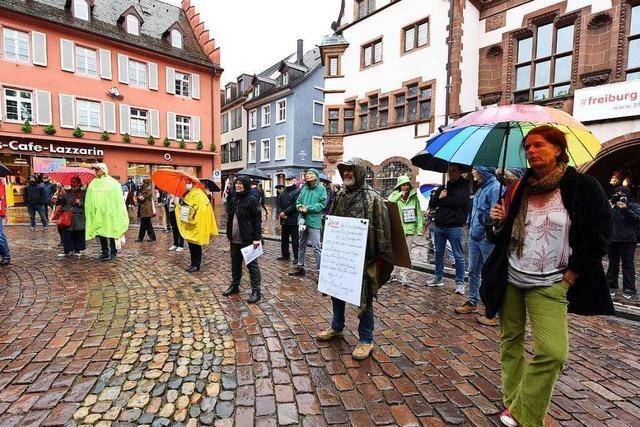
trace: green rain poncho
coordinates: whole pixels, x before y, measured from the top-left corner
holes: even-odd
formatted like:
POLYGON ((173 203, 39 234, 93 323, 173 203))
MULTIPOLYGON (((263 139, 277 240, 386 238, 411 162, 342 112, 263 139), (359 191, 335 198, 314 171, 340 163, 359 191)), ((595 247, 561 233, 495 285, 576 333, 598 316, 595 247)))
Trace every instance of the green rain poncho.
POLYGON ((101 163, 96 165, 104 172, 103 176, 93 179, 87 188, 85 202, 86 232, 86 240, 91 240, 97 236, 101 236, 111 238, 119 238, 128 230, 129 224, 129 219, 121 187, 118 181, 108 175, 108 171, 107 166, 101 163))

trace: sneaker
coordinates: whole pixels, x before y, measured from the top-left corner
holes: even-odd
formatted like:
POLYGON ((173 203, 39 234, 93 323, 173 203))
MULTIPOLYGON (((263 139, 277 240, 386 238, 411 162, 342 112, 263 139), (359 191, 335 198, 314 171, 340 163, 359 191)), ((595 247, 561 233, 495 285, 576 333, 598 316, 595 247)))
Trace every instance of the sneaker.
POLYGON ((367 359, 370 355, 370 354, 373 349, 373 344, 371 343, 367 343, 359 342, 355 349, 353 350, 352 354, 352 358, 358 360, 363 360, 367 359))
POLYGON ((613 299, 616 295, 616 291, 614 290, 610 290, 610 295, 613 299))
POLYGON ((499 318, 497 317, 490 319, 485 316, 480 316, 476 318, 477 321, 482 324, 488 326, 495 326, 499 325, 499 318))
POLYGON ((293 267, 288 273, 288 275, 293 276, 303 276, 305 275, 305 271, 304 268, 297 266, 299 267, 293 267))
POLYGON ((10 258, 5 258, 0 261, 0 265, 5 266, 9 264, 10 264, 10 258))
POLYGON ((465 293, 465 287, 464 283, 458 283, 456 286, 454 293, 461 295, 464 295, 465 293))
POLYGON ((34 227, 30 227, 30 231, 34 231, 37 229, 34 227))
POLYGON ((292 260, 292 265, 294 265, 294 266, 298 265, 298 259, 296 258, 292 260))
POLYGON ((61 253, 56 256, 60 257, 69 257, 73 255, 72 253, 61 253))
POLYGON ((77 251, 73 252, 73 255, 77 257, 80 257, 84 255, 85 254, 81 251, 77 251))
POLYGON ((518 422, 512 417, 508 409, 505 409, 502 413, 500 417, 500 420, 504 426, 511 427, 518 427, 520 426, 518 422))
POLYGON ((277 261, 289 261, 290 259, 290 257, 288 256, 281 256, 276 258, 277 261))
POLYGON ((336 337, 342 336, 342 332, 340 331, 336 331, 330 328, 325 330, 324 330, 317 333, 316 338, 319 341, 328 341, 336 337))
POLYGON ((48 226, 44 226, 43 229, 43 231, 48 231, 48 226))
POLYGON ((109 258, 109 254, 102 254, 98 256, 95 259, 100 261, 105 260, 109 258))
POLYGON ((394 273, 391 273, 391 274, 388 280, 389 284, 391 282, 399 281, 399 277, 394 273))
POLYGON ((174 250, 177 252, 181 252, 184 251, 184 248, 182 247, 178 247, 174 250))
POLYGON ((178 247, 174 245, 172 246, 167 250, 171 251, 175 251, 178 247))
POLYGON ((477 305, 471 303, 471 302, 467 301, 460 306, 455 308, 454 311, 459 314, 464 314, 477 313, 478 311, 477 305))
POLYGON ((437 279, 435 278, 428 281, 427 284, 428 287, 440 287, 444 286, 442 279, 437 279))
POLYGON ((623 298, 628 299, 628 300, 633 298, 636 295, 633 293, 629 293, 623 292, 623 298))

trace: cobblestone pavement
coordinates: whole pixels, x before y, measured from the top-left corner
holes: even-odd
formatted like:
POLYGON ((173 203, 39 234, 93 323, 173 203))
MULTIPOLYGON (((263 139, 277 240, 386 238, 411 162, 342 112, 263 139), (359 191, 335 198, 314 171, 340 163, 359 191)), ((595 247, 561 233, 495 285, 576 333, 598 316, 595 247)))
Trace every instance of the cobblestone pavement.
MULTIPOLYGON (((371 359, 357 363, 349 355, 357 340, 351 332, 331 343, 316 343, 314 333, 327 327, 331 316, 330 301, 316 291, 316 274, 294 279, 285 275, 289 265, 275 261, 279 244, 269 242, 262 262, 263 300, 256 307, 245 304, 250 285, 244 280, 240 296, 222 297, 230 276, 229 255, 224 237, 217 238, 205 249, 203 270, 190 276, 182 269, 188 265, 188 252, 168 252, 169 235, 160 231, 158 242, 128 243, 116 263, 101 263, 86 257, 67 259, 58 258, 56 231, 30 233, 25 226, 6 227, 12 249, 13 263, 0 274, 0 425, 206 425, 214 423, 219 426, 326 425, 464 425, 497 426, 500 409, 498 328, 481 326, 470 316, 457 315, 451 310, 464 299, 453 294, 450 280, 443 289, 424 288, 427 275, 411 271, 412 284, 406 288, 395 284, 383 287, 376 310, 375 350, 371 359)), ((640 336, 637 323, 615 318, 570 317, 571 355, 556 388, 547 425, 640 426, 640 336)), ((347 328, 356 329, 355 309, 347 309, 347 328)), ((98 250, 95 242, 90 244, 89 253, 98 250)), ((133 241, 136 229, 128 233, 133 241)))

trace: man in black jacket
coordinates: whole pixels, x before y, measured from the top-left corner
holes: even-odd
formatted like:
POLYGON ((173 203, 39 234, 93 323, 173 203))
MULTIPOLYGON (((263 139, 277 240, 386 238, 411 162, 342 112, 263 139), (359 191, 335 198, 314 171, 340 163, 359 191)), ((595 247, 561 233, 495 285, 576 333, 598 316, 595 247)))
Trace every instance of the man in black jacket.
POLYGON ((29 178, 29 184, 23 189, 24 201, 25 205, 27 206, 30 218, 31 231, 35 231, 36 224, 35 215, 37 211, 39 215, 44 229, 47 230, 48 226, 48 220, 45 208, 46 197, 43 185, 38 183, 35 175, 31 175, 29 178))
POLYGON ((448 170, 448 180, 446 187, 437 189, 435 195, 431 198, 429 206, 430 211, 435 211, 434 217, 435 249, 435 277, 426 284, 431 287, 443 287, 444 256, 447 241, 450 242, 455 260, 456 282, 455 293, 464 294, 464 276, 465 270, 463 249, 462 245, 463 235, 462 227, 465 223, 468 215, 469 199, 469 182, 462 178, 460 165, 450 164, 448 170))
MULTIPOLYGON (((228 296, 239 293, 239 287, 242 276, 242 264, 244 260, 241 249, 250 245, 256 248, 260 245, 262 237, 261 233, 262 221, 261 209, 258 200, 250 195, 251 187, 251 179, 240 175, 235 182, 235 197, 228 203, 227 216, 227 228, 226 233, 230 243, 230 247, 232 267, 232 283, 222 295, 228 296)), ((257 303, 261 298, 260 286, 262 281, 257 259, 247 265, 249 272, 252 291, 251 295, 247 302, 251 304, 257 303)))
POLYGON ((640 206, 629 201, 630 191, 629 187, 619 186, 615 190, 611 198, 613 228, 612 237, 608 249, 609 263, 606 276, 612 298, 618 288, 618 279, 620 262, 622 262, 623 288, 623 298, 630 299, 636 295, 634 258, 637 243, 640 239, 638 232, 640 228, 640 206))
POLYGON ((290 260, 289 241, 291 238, 291 244, 294 257, 293 263, 297 266, 298 258, 299 237, 298 230, 298 212, 296 206, 296 201, 300 191, 295 182, 295 178, 289 178, 286 186, 277 197, 277 207, 278 217, 280 221, 281 229, 281 256, 276 259, 286 261, 290 260))

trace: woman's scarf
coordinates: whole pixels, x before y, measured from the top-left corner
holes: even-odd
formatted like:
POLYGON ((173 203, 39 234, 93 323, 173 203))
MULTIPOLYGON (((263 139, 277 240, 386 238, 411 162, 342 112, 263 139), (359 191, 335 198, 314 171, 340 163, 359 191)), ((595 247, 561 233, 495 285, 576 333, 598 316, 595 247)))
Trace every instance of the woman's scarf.
POLYGON ((554 190, 559 187, 560 182, 567 168, 567 164, 563 163, 558 163, 553 171, 549 174, 539 179, 532 176, 527 179, 518 212, 512 229, 510 250, 515 253, 518 258, 522 257, 524 245, 526 219, 528 204, 528 198, 530 194, 543 194, 554 190))

